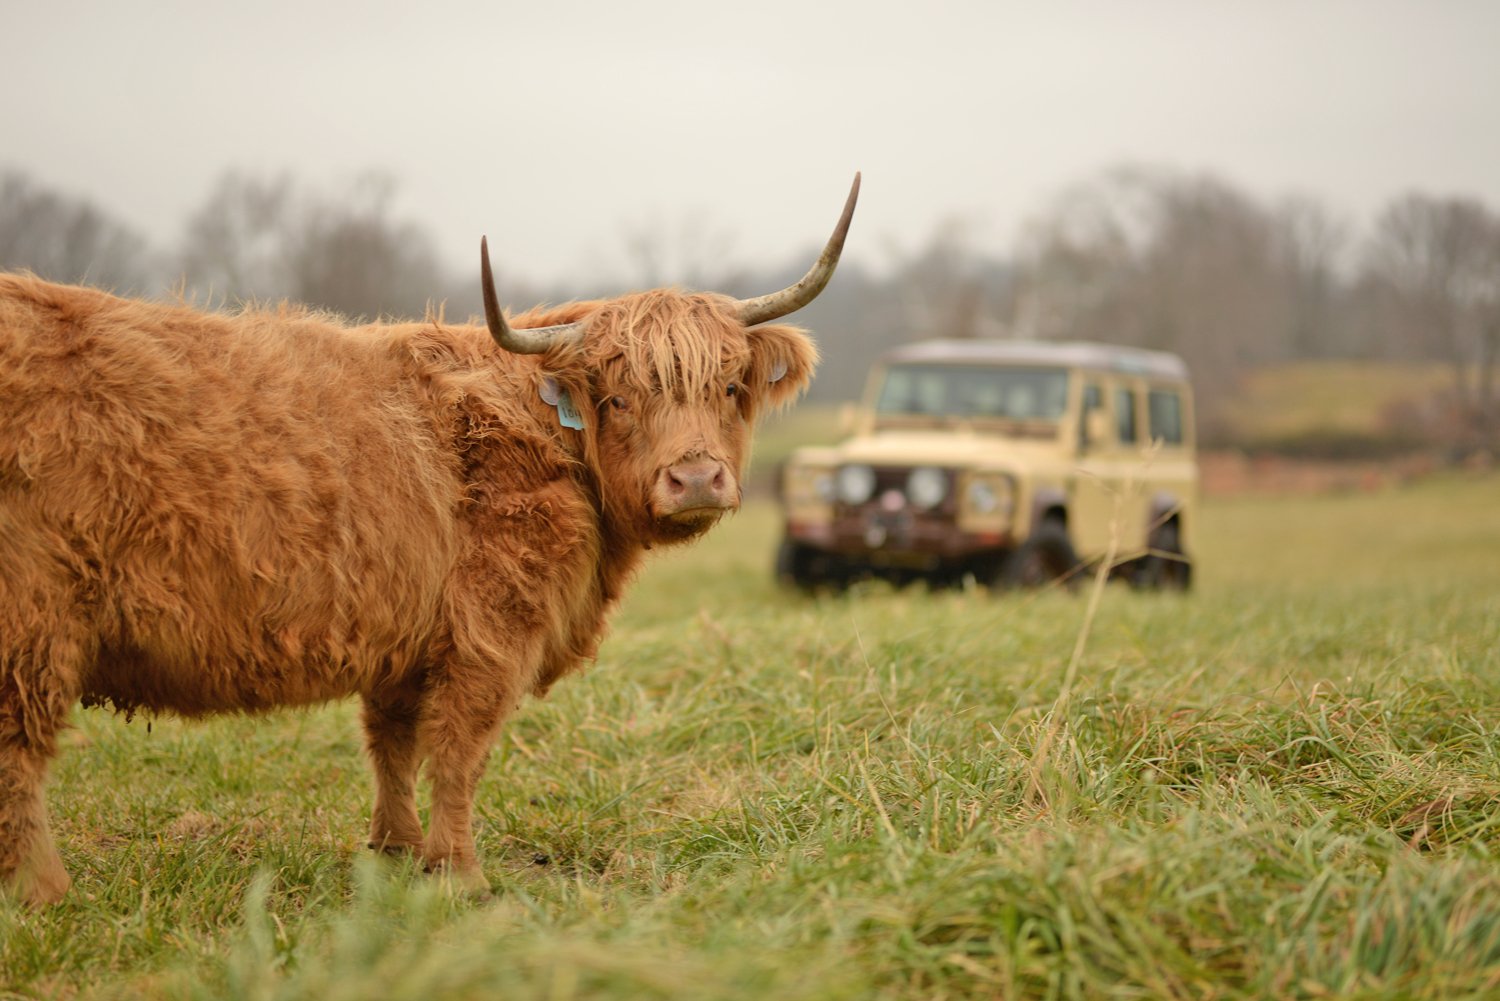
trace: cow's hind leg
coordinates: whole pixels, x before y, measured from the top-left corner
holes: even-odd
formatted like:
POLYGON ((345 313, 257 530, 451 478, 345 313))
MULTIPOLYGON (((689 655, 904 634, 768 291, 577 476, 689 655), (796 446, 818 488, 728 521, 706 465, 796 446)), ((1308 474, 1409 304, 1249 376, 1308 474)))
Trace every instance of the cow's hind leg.
POLYGON ((403 693, 398 695, 368 695, 364 697, 362 718, 366 735, 367 749, 374 772, 376 785, 369 848, 388 853, 422 852, 423 833, 416 805, 415 790, 420 759, 417 743, 418 704, 414 694, 403 693))
POLYGON ((71 884, 51 836, 44 799, 46 768, 56 749, 56 736, 65 724, 67 713, 78 696, 77 667, 82 648, 62 636, 26 649, 0 647, 0 883, 34 905, 58 901, 71 884))

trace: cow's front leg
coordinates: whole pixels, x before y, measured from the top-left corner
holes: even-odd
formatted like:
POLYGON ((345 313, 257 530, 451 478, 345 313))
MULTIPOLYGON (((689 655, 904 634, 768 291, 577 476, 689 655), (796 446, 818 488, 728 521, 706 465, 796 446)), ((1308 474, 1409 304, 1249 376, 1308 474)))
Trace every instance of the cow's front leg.
MULTIPOLYGON (((69 708, 77 696, 76 686, 62 679, 74 676, 62 666, 64 654, 78 651, 64 643, 37 643, 40 654, 12 651, 0 646, 0 888, 8 889, 30 904, 49 904, 62 898, 71 884, 50 832, 43 792, 46 771, 69 708)), ((0 620, 0 643, 5 642, 8 623, 0 620)))
POLYGON ((43 795, 43 785, 48 755, 31 743, 9 731, 8 721, 0 721, 0 884, 14 891, 24 900, 33 904, 53 903, 62 898, 71 885, 50 833, 43 795))
POLYGON ((422 851, 423 834, 417 810, 415 794, 420 757, 417 740, 418 703, 414 694, 404 693, 393 695, 383 694, 364 696, 362 717, 369 756, 375 776, 375 796, 371 819, 370 848, 392 854, 422 851))
POLYGON ((429 871, 444 873, 468 892, 489 890, 480 868, 473 839, 472 818, 475 790, 508 699, 496 692, 464 692, 462 685, 442 684, 429 701, 418 729, 419 744, 427 754, 431 786, 431 809, 423 859, 429 871))

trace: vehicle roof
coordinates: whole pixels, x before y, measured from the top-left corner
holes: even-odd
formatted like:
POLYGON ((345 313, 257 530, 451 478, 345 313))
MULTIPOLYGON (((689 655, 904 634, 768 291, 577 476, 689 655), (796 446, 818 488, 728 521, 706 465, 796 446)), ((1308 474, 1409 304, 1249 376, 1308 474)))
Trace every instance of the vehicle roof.
POLYGON ((1138 348, 1087 342, 1051 342, 990 339, 938 339, 912 343, 887 352, 882 358, 882 362, 1035 365, 1056 365, 1130 374, 1158 376, 1185 380, 1189 376, 1184 362, 1175 354, 1138 348))

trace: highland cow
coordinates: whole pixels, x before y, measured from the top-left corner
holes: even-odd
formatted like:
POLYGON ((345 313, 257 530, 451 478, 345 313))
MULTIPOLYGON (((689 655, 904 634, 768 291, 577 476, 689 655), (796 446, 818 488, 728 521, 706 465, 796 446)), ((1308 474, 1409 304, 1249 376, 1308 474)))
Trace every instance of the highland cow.
POLYGON ((376 850, 411 851, 467 888, 483 887, 470 824, 474 792, 498 726, 528 692, 538 694, 594 656, 607 616, 648 548, 695 539, 738 504, 753 422, 806 387, 818 355, 802 329, 769 323, 809 303, 832 277, 857 198, 859 176, 820 261, 793 287, 749 300, 664 289, 528 312, 507 320, 497 304, 486 247, 480 247, 487 327, 428 322, 355 326, 299 308, 248 308, 234 316, 131 300, 15 274, 0 274, 0 883, 34 903, 58 900, 70 884, 47 827, 43 775, 74 703, 191 717, 307 705, 358 693, 375 786, 369 841, 376 850), (424 837, 414 797, 419 765, 425 760, 431 784, 430 822, 424 837))

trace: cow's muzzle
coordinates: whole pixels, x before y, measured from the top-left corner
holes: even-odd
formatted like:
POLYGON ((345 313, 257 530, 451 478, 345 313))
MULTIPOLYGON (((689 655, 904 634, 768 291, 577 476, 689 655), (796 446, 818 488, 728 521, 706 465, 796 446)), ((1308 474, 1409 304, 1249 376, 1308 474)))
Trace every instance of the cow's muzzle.
POLYGON ((693 458, 672 464, 658 472, 652 503, 657 516, 680 524, 702 522, 705 528, 727 511, 738 508, 739 494, 736 478, 722 461, 709 458, 693 458))

